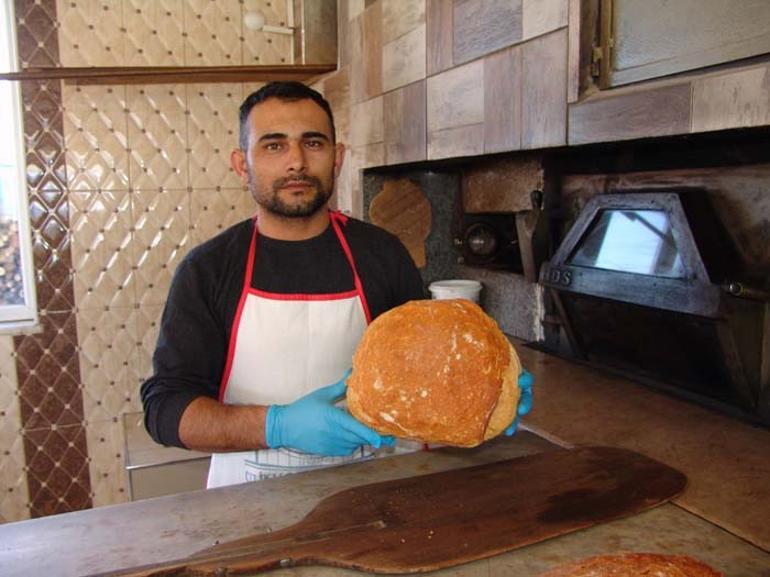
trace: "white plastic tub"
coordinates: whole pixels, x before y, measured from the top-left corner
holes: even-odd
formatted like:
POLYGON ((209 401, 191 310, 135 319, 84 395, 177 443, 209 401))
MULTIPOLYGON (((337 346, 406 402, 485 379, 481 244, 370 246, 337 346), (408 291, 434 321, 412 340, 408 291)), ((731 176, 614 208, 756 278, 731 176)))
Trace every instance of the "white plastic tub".
POLYGON ((471 280, 455 279, 457 280, 448 280, 436 281, 432 283, 428 287, 433 299, 453 299, 460 298, 470 300, 478 304, 482 285, 479 281, 471 280))

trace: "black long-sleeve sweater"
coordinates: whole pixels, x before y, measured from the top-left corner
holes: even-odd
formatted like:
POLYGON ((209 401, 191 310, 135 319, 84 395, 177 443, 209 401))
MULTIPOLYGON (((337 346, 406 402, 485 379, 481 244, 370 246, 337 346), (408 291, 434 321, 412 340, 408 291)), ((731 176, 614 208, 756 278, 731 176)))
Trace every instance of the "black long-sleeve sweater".
MULTIPOLYGON (((243 286, 247 256, 253 228, 252 220, 247 220, 236 225, 191 251, 177 268, 162 317, 159 336, 153 359, 154 374, 141 387, 146 429, 159 444, 183 447, 178 432, 181 416, 188 404, 199 396, 217 397, 226 360, 231 328, 243 286)), ((330 225, 320 236, 304 241, 280 241, 262 236, 258 236, 251 287, 277 293, 325 294, 352 290, 354 286, 352 271, 333 229, 330 225)), ((382 313, 409 300, 424 298, 423 281, 410 256, 397 237, 373 225, 350 218, 342 226, 342 231, 350 247, 373 320, 382 313)))

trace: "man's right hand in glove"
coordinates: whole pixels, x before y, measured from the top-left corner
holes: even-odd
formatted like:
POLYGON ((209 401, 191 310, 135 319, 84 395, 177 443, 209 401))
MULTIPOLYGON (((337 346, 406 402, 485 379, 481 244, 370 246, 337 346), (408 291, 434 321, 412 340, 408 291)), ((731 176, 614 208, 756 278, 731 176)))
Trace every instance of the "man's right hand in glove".
POLYGON ((335 406, 335 402, 344 397, 346 390, 345 377, 339 382, 319 389, 287 405, 271 405, 268 409, 265 421, 265 441, 270 448, 286 447, 313 454, 328 456, 343 456, 351 454, 362 445, 369 445, 378 448, 384 445, 391 446, 396 442, 392 436, 382 436, 372 429, 358 421, 345 410, 335 406))

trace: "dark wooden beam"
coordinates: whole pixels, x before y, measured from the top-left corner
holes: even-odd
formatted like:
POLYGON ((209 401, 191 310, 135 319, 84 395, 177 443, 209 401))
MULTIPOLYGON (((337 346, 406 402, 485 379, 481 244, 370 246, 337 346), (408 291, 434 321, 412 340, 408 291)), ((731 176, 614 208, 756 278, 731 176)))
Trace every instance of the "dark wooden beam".
POLYGON ((336 64, 315 64, 308 65, 215 66, 193 67, 64 67, 28 68, 20 72, 0 73, 0 80, 52 80, 60 79, 66 82, 79 85, 100 84, 153 84, 186 83, 239 82, 283 81, 287 80, 304 81, 336 70, 336 64))

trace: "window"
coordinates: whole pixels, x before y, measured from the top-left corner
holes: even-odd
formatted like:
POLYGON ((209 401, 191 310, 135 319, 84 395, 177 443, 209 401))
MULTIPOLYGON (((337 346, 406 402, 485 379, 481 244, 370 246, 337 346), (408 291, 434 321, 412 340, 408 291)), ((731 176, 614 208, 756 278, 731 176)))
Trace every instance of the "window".
POLYGON ((664 210, 613 209, 600 211, 588 232, 577 248, 569 263, 578 266, 673 278, 685 278, 685 270, 673 236, 673 232, 668 214, 664 210))
MULTIPOLYGON (((26 189, 23 134, 19 82, 0 81, 0 113, 6 133, 0 140, 0 329, 10 326, 34 324, 37 319, 30 233, 26 189)), ((3 2, 0 8, 0 71, 16 71, 17 65, 13 2, 3 2)))

